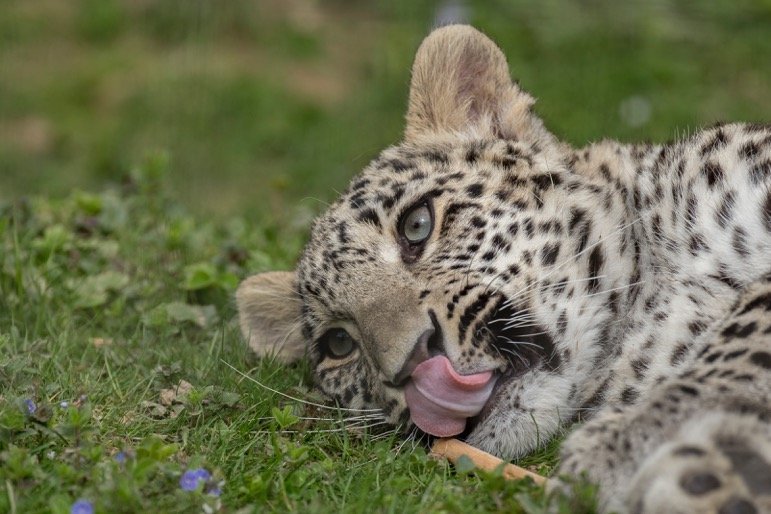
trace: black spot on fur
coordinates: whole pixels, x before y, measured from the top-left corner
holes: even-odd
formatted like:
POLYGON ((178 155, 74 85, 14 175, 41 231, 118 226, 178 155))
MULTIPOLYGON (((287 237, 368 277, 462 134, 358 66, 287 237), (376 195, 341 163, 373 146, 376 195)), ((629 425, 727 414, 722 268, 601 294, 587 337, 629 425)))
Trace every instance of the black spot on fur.
POLYGON ((583 210, 576 208, 571 209, 571 213, 568 228, 570 233, 572 233, 578 224, 585 218, 586 212, 583 210))
POLYGON ((750 362, 758 366, 768 370, 771 369, 771 354, 767 352, 762 351, 758 351, 751 354, 749 358, 750 362))
POLYGON ((741 256, 746 258, 749 254, 748 243, 747 239, 748 239, 746 231, 740 227, 736 227, 733 234, 732 243, 734 250, 741 256))
POLYGON ((338 241, 342 244, 346 244, 350 242, 347 225, 345 222, 340 222, 337 226, 338 241))
POLYGON ((495 234, 491 241, 494 251, 498 252, 499 251, 508 252, 512 246, 499 234, 495 234))
POLYGON ((486 307, 491 297, 489 294, 481 294, 473 303, 466 308, 460 318, 459 325, 459 343, 463 343, 468 329, 470 325, 475 319, 478 314, 486 307))
POLYGON ((606 378, 590 397, 590 398, 583 403, 578 411, 584 411, 591 410, 601 405, 605 398, 606 393, 608 384, 613 376, 609 376, 611 377, 606 378))
POLYGON ((682 476, 679 483, 682 489, 690 495, 698 496, 706 494, 721 487, 721 481, 713 474, 709 472, 692 472, 682 476))
POLYGON ((554 243, 545 245, 542 251, 542 257, 541 259, 544 266, 549 266, 555 264, 556 260, 560 247, 559 243, 554 243))
POLYGON ((675 366, 683 362, 688 352, 689 347, 685 344, 681 343, 674 350, 670 359, 670 365, 675 366))
POLYGON ((691 194, 689 194, 686 200, 686 212, 685 216, 686 220, 686 224, 689 229, 692 229, 695 223, 697 216, 697 203, 695 197, 691 194))
POLYGON ((639 396, 639 391, 632 387, 627 387, 622 391, 621 396, 621 402, 628 405, 634 403, 639 396))
POLYGON ((690 396, 694 396, 694 397, 699 395, 698 390, 693 387, 686 385, 680 385, 679 390, 686 394, 690 396))
POLYGON ((482 208, 479 204, 472 202, 457 202, 449 205, 445 211, 440 230, 440 235, 446 235, 461 212, 465 210, 472 210, 477 212, 482 208))
POLYGON ((591 292, 595 292, 598 290, 600 282, 599 275, 604 262, 604 257, 602 251, 602 244, 597 244, 590 253, 588 268, 589 275, 588 290, 591 292))
POLYGON ((689 248, 691 255, 696 256, 701 252, 708 249, 706 241, 702 235, 697 233, 692 235, 690 242, 689 248))
POLYGON ((771 293, 765 293, 755 298, 749 302, 739 314, 739 315, 743 315, 755 309, 762 308, 767 312, 771 311, 771 293))
POLYGON ((726 192, 720 205, 716 212, 715 217, 716 221, 721 228, 725 229, 728 223, 732 219, 733 213, 733 209, 735 205, 735 193, 731 191, 726 192))
POLYGON ((532 219, 528 217, 522 224, 523 227, 526 234, 527 238, 532 238, 534 235, 534 224, 532 219))
POLYGON ((732 496, 718 509, 718 514, 757 514, 758 510, 750 501, 736 496, 732 496))
POLYGON ((706 328, 706 324, 702 321, 693 321, 688 324, 688 327, 691 335, 696 336, 700 335, 706 328))
POLYGON ((589 237, 591 230, 591 222, 586 222, 588 223, 583 224, 579 235, 579 239, 578 244, 576 250, 576 254, 580 254, 586 250, 587 245, 589 237))
POLYGON ((599 170, 603 177, 606 181, 611 181, 611 175, 610 170, 607 164, 606 163, 602 163, 599 168, 599 170))
POLYGON ((756 185, 759 184, 771 176, 771 160, 767 159, 765 161, 758 163, 752 167, 749 171, 749 175, 752 183, 756 185))
POLYGON ((722 167, 716 162, 710 161, 705 164, 702 171, 706 175, 708 184, 711 188, 715 186, 716 183, 723 180, 724 173, 722 167))
POLYGON ((740 289, 744 285, 729 275, 725 265, 719 265, 719 273, 715 275, 711 275, 710 277, 721 282, 729 287, 733 289, 740 289))
POLYGON ((477 228, 484 228, 486 225, 486 221, 480 217, 478 216, 474 216, 471 221, 472 225, 477 228))
POLYGON ((358 214, 357 219, 360 222, 364 222, 372 224, 378 228, 381 228, 381 223, 376 211, 373 209, 365 209, 358 214))
POLYGON ((559 177, 552 175, 548 174, 534 175, 530 179, 534 184, 537 189, 544 190, 552 186, 552 184, 556 185, 560 183, 559 177))
POLYGON ((700 448, 693 446, 683 446, 674 450, 673 454, 679 456, 692 456, 697 457, 705 455, 706 452, 700 448))
POLYGON ((712 138, 703 145, 701 149, 701 155, 704 156, 708 154, 725 146, 727 142, 726 136, 723 130, 719 129, 712 138))
POLYGON ((519 230, 519 224, 516 222, 514 222, 509 225, 508 229, 508 233, 512 236, 516 236, 519 230))
POLYGON ((643 357, 635 360, 631 362, 631 366, 637 380, 642 380, 644 377, 650 363, 649 360, 643 357))
POLYGON ((742 127, 747 134, 764 133, 771 129, 771 124, 765 123, 745 123, 742 127))
POLYGON ((736 359, 736 358, 740 357, 745 354, 748 353, 749 349, 745 348, 744 348, 730 352, 728 352, 724 355, 723 360, 724 362, 736 359))
POLYGON ((721 334, 723 336, 730 339, 733 338, 745 338, 753 333, 757 330, 757 325, 755 322, 751 322, 746 325, 742 325, 737 322, 735 322, 724 329, 721 334))
POLYGON ((384 162, 381 168, 378 166, 381 170, 387 167, 399 173, 403 172, 412 168, 413 164, 412 163, 403 161, 399 159, 392 159, 384 162))
POLYGON ((615 314, 619 313, 619 295, 618 291, 611 291, 608 297, 607 303, 609 310, 615 314))
POLYGON ((743 145, 739 150, 739 156, 747 160, 751 160, 759 154, 760 150, 758 146, 755 142, 751 141, 743 145))
POLYGON ((422 157, 434 163, 439 164, 448 164, 449 160, 448 156, 444 153, 438 150, 430 150, 421 154, 422 157))
POLYGON ((370 180, 365 178, 359 178, 354 181, 351 185, 350 190, 353 191, 357 191, 364 188, 365 187, 370 183, 370 180))
POLYGON ((717 445, 724 455, 730 459, 733 469, 741 476, 753 495, 758 495, 771 494, 771 464, 765 461, 761 455, 750 447, 742 440, 733 438, 721 438, 716 440, 717 445))
POLYGON ((475 198, 480 197, 483 191, 483 186, 484 185, 476 183, 478 184, 473 184, 466 187, 466 192, 470 197, 475 198))
POLYGON ((763 215, 765 227, 767 231, 771 232, 771 191, 769 191, 766 197, 763 207, 763 215))

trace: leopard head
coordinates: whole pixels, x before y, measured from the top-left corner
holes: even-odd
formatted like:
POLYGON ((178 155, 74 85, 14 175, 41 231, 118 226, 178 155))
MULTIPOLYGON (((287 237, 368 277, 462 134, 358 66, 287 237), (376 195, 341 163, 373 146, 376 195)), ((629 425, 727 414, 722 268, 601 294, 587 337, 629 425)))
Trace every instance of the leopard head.
POLYGON ((532 111, 534 100, 511 81, 505 58, 493 41, 469 26, 449 26, 434 31, 420 46, 414 62, 404 141, 384 151, 357 176, 338 200, 313 225, 309 241, 294 272, 271 272, 250 277, 238 288, 237 299, 242 331, 253 350, 289 361, 309 355, 319 389, 339 405, 355 409, 380 408, 388 421, 406 432, 416 428, 435 436, 461 435, 474 444, 504 457, 524 454, 555 432, 592 393, 591 373, 609 354, 609 328, 625 293, 610 299, 608 291, 627 279, 621 259, 607 258, 624 243, 615 226, 622 208, 614 203, 596 207, 603 214, 594 220, 586 207, 602 204, 605 189, 571 171, 572 150, 549 133, 532 111))

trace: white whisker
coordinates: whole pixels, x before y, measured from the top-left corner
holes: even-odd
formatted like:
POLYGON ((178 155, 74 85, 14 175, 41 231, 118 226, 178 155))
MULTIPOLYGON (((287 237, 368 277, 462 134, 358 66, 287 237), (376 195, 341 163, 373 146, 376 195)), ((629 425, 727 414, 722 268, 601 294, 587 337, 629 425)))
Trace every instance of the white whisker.
MULTIPOLYGON (((329 429, 307 430, 279 430, 275 433, 286 434, 307 434, 330 433, 340 433, 352 430, 364 430, 383 425, 388 424, 387 420, 379 422, 357 426, 340 427, 329 429)), ((269 431, 259 431, 255 434, 267 434, 272 433, 269 431)))
POLYGON ((338 411, 355 412, 382 412, 382 409, 361 409, 338 407, 334 407, 304 400, 296 398, 274 389, 249 376, 236 368, 224 360, 220 359, 221 362, 230 368, 242 377, 273 393, 291 400, 304 404, 323 409, 338 411))

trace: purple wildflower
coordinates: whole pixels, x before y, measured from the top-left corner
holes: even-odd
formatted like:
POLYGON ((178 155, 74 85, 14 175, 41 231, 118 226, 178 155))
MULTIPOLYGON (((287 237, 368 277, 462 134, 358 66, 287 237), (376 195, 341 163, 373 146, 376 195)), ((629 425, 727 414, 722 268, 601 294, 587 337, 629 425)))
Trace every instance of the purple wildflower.
POLYGON ((192 491, 196 490, 200 482, 206 482, 211 478, 211 474, 204 468, 198 468, 185 471, 179 480, 180 488, 186 491, 192 491))
POLYGON ((24 399, 23 403, 26 409, 28 415, 32 415, 36 412, 37 408, 37 406, 33 400, 31 399, 24 399))
POLYGON ((84 499, 80 499, 73 503, 71 507, 70 514, 94 514, 94 508, 93 504, 89 501, 84 499))
POLYGON ((117 463, 122 464, 126 463, 127 457, 127 456, 125 452, 121 451, 114 455, 114 459, 117 463))
POLYGON ((206 492, 207 494, 212 496, 219 497, 220 496, 222 491, 221 490, 220 486, 217 484, 212 484, 208 486, 207 485, 206 492))

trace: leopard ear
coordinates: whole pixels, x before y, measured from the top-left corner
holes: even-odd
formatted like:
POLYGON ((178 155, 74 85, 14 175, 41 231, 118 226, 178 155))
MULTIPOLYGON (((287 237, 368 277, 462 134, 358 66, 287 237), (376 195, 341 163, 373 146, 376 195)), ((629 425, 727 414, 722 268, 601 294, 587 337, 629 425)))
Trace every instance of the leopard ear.
POLYGON ((433 31, 423 42, 417 52, 413 66, 405 133, 406 142, 413 143, 425 138, 443 134, 454 134, 472 131, 480 135, 510 139, 523 139, 534 142, 553 138, 532 111, 534 99, 512 82, 505 56, 498 46, 486 36, 472 27, 464 25, 449 25, 433 31))
POLYGON ((303 357, 306 347, 301 328, 301 300, 297 292, 295 272, 267 272, 248 277, 238 287, 236 297, 240 326, 244 338, 252 350, 259 356, 274 356, 279 360, 287 363, 295 361, 303 357))

